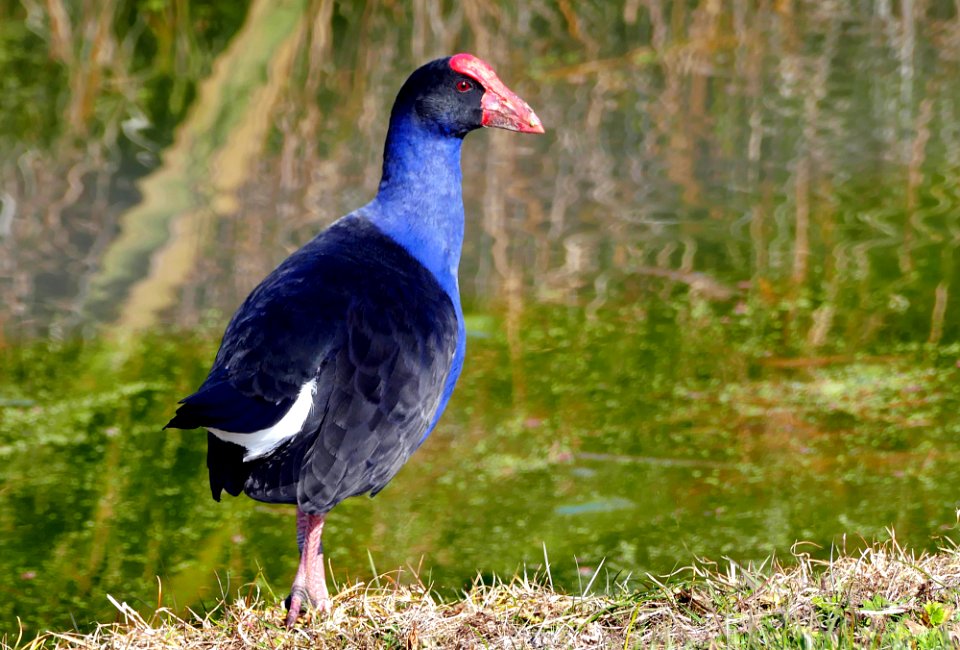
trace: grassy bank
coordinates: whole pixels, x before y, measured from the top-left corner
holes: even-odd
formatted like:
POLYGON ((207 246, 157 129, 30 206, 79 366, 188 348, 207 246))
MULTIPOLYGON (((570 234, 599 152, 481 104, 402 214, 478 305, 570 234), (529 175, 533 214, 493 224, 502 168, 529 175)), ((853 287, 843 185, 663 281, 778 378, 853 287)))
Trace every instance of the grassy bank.
POLYGON ((925 648, 956 647, 960 642, 960 549, 952 546, 933 554, 917 555, 890 541, 822 563, 801 553, 782 565, 774 559, 759 567, 702 563, 683 570, 665 580, 650 578, 647 590, 596 595, 597 582, 585 586, 585 595, 560 594, 551 589, 549 575, 515 578, 508 583, 476 584, 457 601, 445 601, 424 585, 400 585, 388 577, 375 584, 341 586, 331 618, 305 617, 293 632, 282 628, 283 609, 277 598, 254 593, 200 616, 179 617, 164 608, 146 617, 123 603, 116 603, 121 623, 103 624, 90 634, 48 633, 33 639, 6 638, 0 644, 4 650, 38 650, 42 648, 298 648, 378 648, 459 647, 469 648, 746 647, 904 647, 925 648))

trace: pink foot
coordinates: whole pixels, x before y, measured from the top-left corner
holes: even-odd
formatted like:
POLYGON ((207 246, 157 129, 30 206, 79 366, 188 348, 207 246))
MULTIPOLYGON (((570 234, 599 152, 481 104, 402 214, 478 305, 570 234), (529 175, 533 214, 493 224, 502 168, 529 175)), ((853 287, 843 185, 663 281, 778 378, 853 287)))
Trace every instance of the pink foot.
POLYGON ((300 614, 302 607, 308 603, 323 615, 332 612, 332 601, 326 588, 321 545, 321 538, 324 519, 322 515, 310 515, 298 510, 298 532, 303 540, 300 564, 291 591, 286 624, 287 628, 292 628, 300 614))
POLYGON ((308 605, 321 615, 327 615, 331 613, 333 609, 332 600, 324 587, 323 594, 311 598, 305 589, 295 587, 287 601, 288 612, 286 619, 286 624, 287 628, 292 628, 299 616, 308 605))

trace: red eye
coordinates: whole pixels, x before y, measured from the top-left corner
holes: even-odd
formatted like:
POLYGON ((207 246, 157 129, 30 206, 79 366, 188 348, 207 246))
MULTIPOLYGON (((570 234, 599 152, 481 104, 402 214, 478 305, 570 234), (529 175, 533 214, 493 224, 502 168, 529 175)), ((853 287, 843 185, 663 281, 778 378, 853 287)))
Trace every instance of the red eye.
POLYGON ((461 93, 466 92, 472 89, 473 85, 469 81, 465 80, 459 80, 456 85, 456 89, 461 93))

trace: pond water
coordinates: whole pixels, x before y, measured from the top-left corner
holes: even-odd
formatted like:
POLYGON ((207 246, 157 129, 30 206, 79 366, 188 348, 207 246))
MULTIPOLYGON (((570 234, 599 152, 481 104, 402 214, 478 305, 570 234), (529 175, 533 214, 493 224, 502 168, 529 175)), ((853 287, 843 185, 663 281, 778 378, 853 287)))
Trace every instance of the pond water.
POLYGON ((472 580, 541 567, 547 549, 554 583, 567 590, 625 582, 635 588, 700 558, 749 562, 799 549, 820 556, 895 532, 900 543, 928 550, 955 538, 960 494, 960 271, 960 19, 955 2, 667 2, 494 4, 394 3, 381 8, 334 2, 158 3, 132 1, 0 8, 0 598, 0 631, 85 628, 116 616, 106 594, 146 610, 163 605, 201 610, 254 584, 284 596, 297 563, 292 510, 240 499, 210 500, 202 432, 160 431, 178 400, 203 380, 228 315, 264 274, 327 223, 369 199, 377 184, 383 135, 393 94, 412 67, 435 56, 468 49, 492 61, 503 79, 535 108, 549 130, 541 139, 485 132, 467 138, 463 163, 468 236, 461 276, 470 339, 464 376, 437 431, 381 495, 346 501, 331 514, 324 541, 338 583, 404 567, 451 598, 472 580))

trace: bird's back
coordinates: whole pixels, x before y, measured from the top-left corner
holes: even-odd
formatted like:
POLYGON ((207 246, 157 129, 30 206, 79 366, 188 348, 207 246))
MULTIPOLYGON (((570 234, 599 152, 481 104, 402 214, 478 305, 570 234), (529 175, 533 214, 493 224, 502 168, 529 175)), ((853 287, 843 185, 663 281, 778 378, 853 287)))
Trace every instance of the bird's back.
POLYGON ((242 490, 259 501, 297 503, 304 512, 323 514, 346 497, 382 489, 419 445, 435 418, 455 356, 460 330, 454 300, 413 256, 363 217, 355 215, 340 220, 285 261, 254 290, 229 323, 210 376, 195 394, 186 398, 169 426, 214 428, 209 435, 208 462, 212 492, 217 499, 223 489, 236 496, 242 490), (263 432, 282 428, 292 416, 296 433, 264 438, 263 432), (262 437, 264 447, 251 452, 250 439, 262 437))

